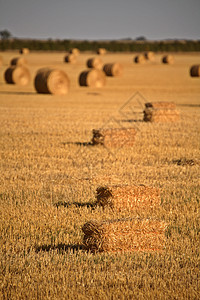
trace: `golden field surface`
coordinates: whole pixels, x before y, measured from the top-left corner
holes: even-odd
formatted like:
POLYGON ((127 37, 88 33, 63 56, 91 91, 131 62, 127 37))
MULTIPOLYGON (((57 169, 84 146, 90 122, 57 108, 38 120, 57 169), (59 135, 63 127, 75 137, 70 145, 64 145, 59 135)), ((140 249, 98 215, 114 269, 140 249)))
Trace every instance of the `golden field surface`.
POLYGON ((86 69, 86 61, 95 54, 82 53, 78 56, 76 65, 63 63, 65 53, 35 52, 26 55, 32 79, 26 87, 5 84, 4 73, 13 57, 20 56, 15 52, 2 52, 3 64, 0 68, 0 231, 0 299, 200 299, 200 78, 190 78, 189 73, 190 65, 200 64, 200 53, 174 54, 174 65, 161 64, 161 54, 157 54, 155 61, 140 65, 133 62, 134 54, 117 54, 109 53, 101 57, 103 63, 120 62, 124 68, 123 77, 106 77, 106 87, 98 88, 80 87, 78 83, 79 74, 86 69), (155 218, 167 223, 165 248, 162 252, 100 253, 93 254, 84 250, 82 246, 83 240, 82 226, 89 220, 109 220, 125 217, 138 218, 155 218), (119 212, 94 206, 96 187, 110 184, 142 184, 161 189, 161 205, 155 209, 142 211, 119 212), (66 71, 70 80, 70 92, 65 96, 44 95, 36 93, 33 82, 37 69, 47 66, 54 67, 66 71), (92 130, 107 127, 137 128, 137 133, 134 147, 127 147, 108 149, 102 146, 90 146, 92 130), (180 121, 173 123, 147 123, 142 121, 142 112, 145 102, 164 101, 174 102, 180 112, 180 121))

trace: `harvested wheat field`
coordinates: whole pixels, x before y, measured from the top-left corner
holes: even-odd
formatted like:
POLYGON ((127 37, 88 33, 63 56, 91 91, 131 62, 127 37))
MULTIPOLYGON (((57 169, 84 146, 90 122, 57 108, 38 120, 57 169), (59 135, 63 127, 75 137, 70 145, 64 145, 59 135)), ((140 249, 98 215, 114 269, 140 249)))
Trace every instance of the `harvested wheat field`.
MULTIPOLYGON (((0 52, 3 62, 0 71, 0 220, 0 299, 178 299, 200 299, 199 269, 200 265, 200 98, 200 77, 190 77, 191 66, 200 64, 200 53, 173 54, 174 64, 162 64, 163 53, 156 53, 154 61, 143 64, 133 64, 136 53, 121 54, 108 52, 102 59, 104 65, 117 60, 123 67, 123 77, 106 77, 106 84, 100 88, 96 87, 79 85, 79 76, 84 69, 87 61, 94 53, 80 53, 76 64, 67 64, 63 62, 64 52, 38 52, 31 51, 28 55, 28 64, 31 80, 26 86, 5 83, 4 74, 16 52, 0 52), (153 221, 157 220, 166 226, 162 251, 143 247, 143 251, 134 251, 134 241, 128 240, 129 236, 123 235, 123 246, 132 250, 125 252, 111 251, 93 253, 85 250, 83 226, 92 220, 99 224, 128 218, 153 221), (96 204, 96 191, 99 186, 142 185, 160 190, 160 203, 152 210, 114 210, 108 206, 103 208, 96 204), (38 70, 45 68, 60 70, 66 73, 70 82, 70 90, 64 95, 37 93, 34 86, 34 80, 38 70), (103 147, 92 143, 93 129, 107 128, 111 130, 133 128, 137 133, 131 147, 103 147), (175 122, 143 122, 143 113, 146 103, 159 103, 161 102, 173 103, 181 117, 175 122)), ((140 233, 137 246, 140 247, 145 241, 140 233)), ((117 228, 116 237, 120 242, 120 232, 117 228)))

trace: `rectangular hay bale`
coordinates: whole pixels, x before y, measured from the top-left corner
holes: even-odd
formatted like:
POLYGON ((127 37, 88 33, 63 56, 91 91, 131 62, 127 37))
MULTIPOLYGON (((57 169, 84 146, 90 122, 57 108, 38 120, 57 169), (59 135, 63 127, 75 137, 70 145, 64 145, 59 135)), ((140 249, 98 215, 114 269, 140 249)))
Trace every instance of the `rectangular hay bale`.
POLYGON ((104 221, 103 222, 91 221, 87 222, 82 228, 84 235, 83 242, 86 249, 94 253, 97 252, 123 252, 144 251, 146 252, 159 251, 163 250, 165 243, 165 235, 166 223, 157 220, 143 219, 144 220, 136 219, 120 219, 122 220, 104 221))
POLYGON ((147 108, 162 109, 176 109, 176 104, 172 102, 148 102, 150 103, 145 103, 145 107, 147 108))
POLYGON ((125 146, 132 146, 135 142, 135 136, 137 132, 136 129, 132 128, 117 128, 113 129, 103 129, 93 130, 93 134, 92 143, 95 145, 99 144, 109 148, 119 148, 125 146))
POLYGON ((142 185, 137 186, 135 185, 112 185, 110 186, 102 187, 98 187, 96 191, 98 193, 96 194, 97 204, 98 204, 104 207, 109 206, 114 209, 119 211, 122 210, 129 210, 129 211, 148 207, 153 208, 151 207, 159 206, 161 202, 160 193, 159 188, 149 187, 142 185))
POLYGON ((160 109, 156 108, 156 109, 149 107, 144 110, 144 116, 143 120, 146 122, 174 122, 179 121, 180 117, 180 115, 178 111, 174 109, 160 109))

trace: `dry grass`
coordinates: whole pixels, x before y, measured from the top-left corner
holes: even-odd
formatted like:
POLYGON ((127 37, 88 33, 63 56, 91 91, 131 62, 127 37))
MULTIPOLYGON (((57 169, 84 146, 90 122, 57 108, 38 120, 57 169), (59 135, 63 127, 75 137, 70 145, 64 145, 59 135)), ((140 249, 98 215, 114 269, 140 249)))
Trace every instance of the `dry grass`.
POLYGON ((69 74, 71 84, 69 93, 65 96, 42 94, 37 94, 32 81, 24 87, 4 83, 3 75, 11 59, 16 55, 12 52, 1 53, 5 64, 0 69, 0 233, 0 298, 5 299, 169 299, 200 299, 199 267, 200 263, 199 251, 200 247, 200 218, 199 201, 200 197, 199 164, 190 162, 200 162, 200 90, 199 79, 190 77, 189 67, 199 62, 199 54, 174 54, 174 64, 168 67, 161 63, 161 54, 156 55, 155 64, 135 65, 132 61, 133 54, 108 54, 104 56, 105 63, 118 60, 125 68, 124 77, 108 78, 104 89, 79 87, 78 77, 91 54, 80 54, 78 63, 74 65, 63 63, 64 53, 29 53, 29 63, 32 79, 38 69, 47 66, 61 69, 69 74), (157 187, 161 192, 161 205, 154 211, 142 211, 138 216, 142 219, 156 218, 167 224, 165 249, 160 253, 137 252, 127 253, 104 253, 90 254, 82 249, 83 234, 82 227, 87 221, 95 220, 100 223, 104 220, 127 218, 138 218, 137 211, 117 212, 113 210, 94 206, 97 186, 125 184, 130 185, 141 185, 157 187), (180 112, 180 122, 158 124, 140 121, 134 122, 132 111, 127 118, 118 111, 136 90, 140 92, 147 102, 174 102, 180 112), (92 139, 92 128, 102 128, 112 116, 125 128, 138 126, 137 138, 133 147, 113 149, 112 154, 104 147, 86 145, 92 139))

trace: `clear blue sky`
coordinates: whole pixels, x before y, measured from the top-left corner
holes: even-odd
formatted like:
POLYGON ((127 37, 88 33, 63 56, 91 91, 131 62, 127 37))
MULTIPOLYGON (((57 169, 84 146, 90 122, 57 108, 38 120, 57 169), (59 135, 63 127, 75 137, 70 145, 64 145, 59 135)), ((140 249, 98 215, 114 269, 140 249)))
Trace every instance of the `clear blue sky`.
POLYGON ((116 39, 129 37, 134 39, 139 36, 144 36, 149 39, 164 39, 171 38, 200 39, 200 0, 0 0, 0 30, 8 29, 14 37, 45 39, 51 38, 56 39, 116 39))

